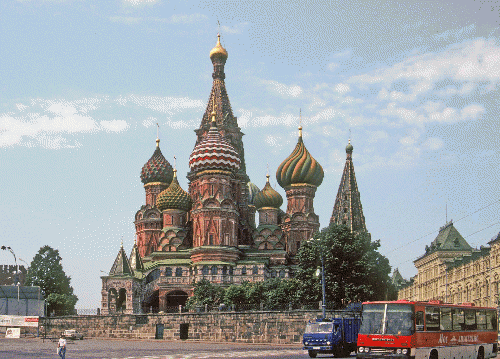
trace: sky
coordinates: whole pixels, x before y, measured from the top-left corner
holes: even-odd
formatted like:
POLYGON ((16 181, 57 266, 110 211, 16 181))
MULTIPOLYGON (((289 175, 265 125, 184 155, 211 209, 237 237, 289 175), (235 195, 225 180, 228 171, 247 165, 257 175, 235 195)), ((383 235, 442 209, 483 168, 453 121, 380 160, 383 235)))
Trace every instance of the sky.
MULTIPOLYGON (((317 191, 314 206, 322 227, 328 226, 345 160, 345 147, 350 137, 354 147, 353 160, 367 227, 374 240, 380 240, 380 251, 407 280, 417 273, 413 263, 438 234, 439 228, 452 218, 460 234, 474 247, 485 246, 500 231, 499 164, 500 7, 494 1, 289 1, 238 1, 216 0, 199 1, 133 0, 93 1, 79 0, 0 1, 0 245, 11 246, 21 265, 29 264, 41 246, 48 245, 59 250, 64 268, 79 299, 77 309, 100 308, 101 277, 109 272, 122 242, 128 254, 135 238, 134 215, 145 202, 145 192, 139 176, 142 167, 155 151, 158 122, 161 152, 172 165, 176 161, 180 185, 187 191, 188 160, 195 143, 195 130, 200 124, 212 86, 210 50, 215 46, 218 32, 229 55, 225 68, 225 81, 232 109, 243 132, 247 172, 252 182, 262 189, 269 164, 272 185, 286 198, 284 190, 276 185, 275 170, 293 150, 297 141, 300 110, 306 148, 325 170, 324 181, 317 191)), ((14 264, 14 257, 7 251, 0 251, 0 264, 14 264)))

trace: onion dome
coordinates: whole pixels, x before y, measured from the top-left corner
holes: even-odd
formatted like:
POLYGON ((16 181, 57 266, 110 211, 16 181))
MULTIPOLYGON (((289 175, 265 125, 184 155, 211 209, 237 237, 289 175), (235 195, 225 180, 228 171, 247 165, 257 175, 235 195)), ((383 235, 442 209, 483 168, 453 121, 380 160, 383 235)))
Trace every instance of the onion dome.
POLYGON ((167 184, 171 183, 173 176, 173 171, 172 167, 169 162, 165 159, 160 150, 159 145, 160 140, 158 138, 156 141, 156 149, 150 159, 146 163, 143 167, 140 175, 141 181, 145 184, 153 182, 162 182, 167 184))
POLYGON ((188 193, 183 190, 180 186, 178 182, 176 174, 177 170, 174 170, 173 180, 168 188, 161 192, 158 196, 156 200, 156 205, 158 209, 162 211, 166 209, 176 209, 186 211, 186 212, 190 210, 192 205, 191 198, 188 193))
POLYGON ((283 203, 283 199, 281 195, 275 190, 271 186, 269 180, 270 175, 267 175, 267 181, 263 189, 258 193, 256 195, 254 199, 254 204, 257 210, 264 207, 280 208, 283 203))
POLYGON ((190 155, 189 164, 191 171, 214 170, 238 171, 240 169, 241 161, 238 153, 234 148, 218 131, 215 120, 215 108, 212 114, 212 122, 211 127, 204 139, 197 144, 190 155))
POLYGON ((248 182, 247 185, 249 191, 248 202, 251 205, 255 204, 254 203, 254 199, 256 195, 260 190, 259 189, 254 183, 250 182, 248 182))
POLYGON ((353 147, 351 143, 350 138, 348 144, 346 147, 346 153, 351 154, 353 151, 353 147))
POLYGON ((215 60, 219 60, 225 63, 227 59, 228 55, 227 51, 223 48, 220 42, 220 34, 217 35, 218 38, 216 46, 210 51, 210 58, 212 62, 215 60))
POLYGON ((310 154, 303 143, 302 136, 302 127, 299 125, 299 135, 298 142, 294 150, 290 156, 284 160, 278 168, 276 175, 277 181, 280 186, 284 188, 288 187, 294 184, 309 184, 317 187, 322 183, 324 175, 322 167, 310 154))

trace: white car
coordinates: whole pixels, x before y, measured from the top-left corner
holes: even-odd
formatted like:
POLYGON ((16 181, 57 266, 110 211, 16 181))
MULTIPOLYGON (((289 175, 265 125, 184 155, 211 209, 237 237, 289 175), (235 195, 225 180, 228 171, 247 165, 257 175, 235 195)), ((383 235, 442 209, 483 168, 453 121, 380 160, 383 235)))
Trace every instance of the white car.
POLYGON ((74 329, 70 329, 72 330, 65 330, 64 333, 65 338, 76 340, 76 339, 83 340, 83 334, 78 332, 74 329))

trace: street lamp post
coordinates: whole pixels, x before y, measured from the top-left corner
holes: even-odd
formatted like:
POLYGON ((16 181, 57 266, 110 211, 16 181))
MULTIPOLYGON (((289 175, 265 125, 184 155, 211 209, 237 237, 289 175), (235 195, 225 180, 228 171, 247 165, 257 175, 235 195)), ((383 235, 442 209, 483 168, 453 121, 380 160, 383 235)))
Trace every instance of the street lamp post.
MULTIPOLYGON (((324 258, 324 254, 322 248, 320 248, 321 269, 321 273, 322 291, 322 311, 323 319, 326 318, 326 284, 325 279, 324 258)), ((312 238, 308 241, 314 241, 314 238, 312 238)), ((322 240, 318 238, 317 241, 318 241, 322 240)), ((315 243, 319 243, 321 242, 317 242, 315 243)), ((320 273, 316 274, 319 275, 319 274, 320 273)))
POLYGON ((10 246, 4 246, 3 244, 0 248, 3 250, 8 250, 14 256, 16 267, 16 273, 14 286, 15 284, 16 286, 19 281, 19 267, 18 265, 16 256, 14 252, 10 246))

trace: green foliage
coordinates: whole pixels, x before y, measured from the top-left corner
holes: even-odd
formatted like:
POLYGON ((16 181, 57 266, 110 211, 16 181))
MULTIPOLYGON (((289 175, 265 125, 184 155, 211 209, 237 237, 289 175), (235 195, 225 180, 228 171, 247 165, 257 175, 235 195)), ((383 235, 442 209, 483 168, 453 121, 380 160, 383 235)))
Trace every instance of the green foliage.
POLYGON ((224 296, 224 290, 221 286, 211 284, 208 280, 204 279, 200 281, 195 283, 194 291, 194 295, 188 299, 186 306, 191 309, 199 306, 203 306, 207 305, 211 307, 213 306, 217 306, 222 303, 222 300, 224 296))
POLYGON ((44 292, 47 302, 47 307, 48 313, 57 312, 55 313, 68 314, 74 312, 74 307, 78 299, 73 293, 73 289, 70 284, 71 278, 65 274, 61 264, 61 258, 58 251, 46 245, 40 248, 40 249, 33 259, 28 269, 25 285, 30 286, 40 286, 44 292))
POLYGON ((380 241, 371 241, 370 236, 365 233, 355 235, 351 233, 348 227, 332 224, 315 235, 314 240, 306 243, 301 247, 298 254, 299 266, 297 277, 303 285, 301 293, 305 301, 321 301, 321 278, 315 276, 316 269, 321 266, 321 256, 323 256, 325 271, 326 295, 327 303, 335 308, 341 308, 350 302, 357 302, 369 300, 382 300, 386 298, 390 281, 389 276, 391 270, 388 259, 376 251, 380 246, 380 241))

